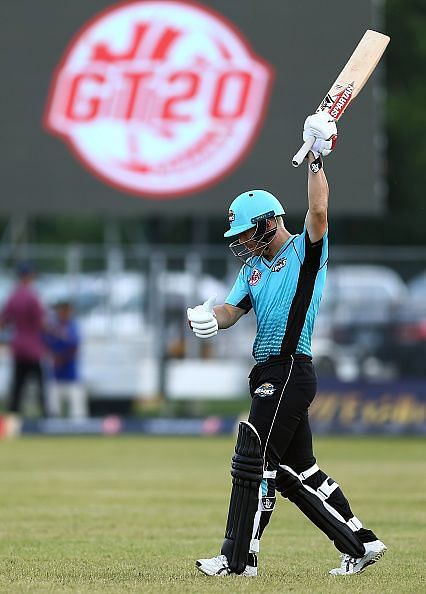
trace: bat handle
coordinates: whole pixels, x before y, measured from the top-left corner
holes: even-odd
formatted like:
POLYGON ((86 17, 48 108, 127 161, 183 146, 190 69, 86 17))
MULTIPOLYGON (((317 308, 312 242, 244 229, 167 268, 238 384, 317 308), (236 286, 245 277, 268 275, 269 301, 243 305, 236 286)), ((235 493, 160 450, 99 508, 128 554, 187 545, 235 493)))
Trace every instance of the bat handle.
POLYGON ((299 150, 294 156, 292 160, 292 164, 294 167, 298 167, 302 162, 312 147, 315 141, 315 137, 312 136, 307 139, 299 150))

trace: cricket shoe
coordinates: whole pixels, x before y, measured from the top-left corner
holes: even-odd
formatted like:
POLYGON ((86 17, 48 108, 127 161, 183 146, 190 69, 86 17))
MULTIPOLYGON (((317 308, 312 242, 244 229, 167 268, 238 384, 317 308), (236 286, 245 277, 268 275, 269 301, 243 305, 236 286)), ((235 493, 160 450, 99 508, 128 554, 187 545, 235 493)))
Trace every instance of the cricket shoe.
POLYGON ((383 542, 376 540, 364 544, 366 552, 364 556, 360 558, 354 558, 347 554, 341 555, 341 563, 340 567, 333 569, 328 572, 332 575, 350 575, 360 573, 365 570, 368 566, 373 564, 379 560, 383 556, 387 549, 383 542))
POLYGON ((226 556, 224 555, 219 555, 214 557, 206 559, 200 559, 196 561, 196 566, 200 571, 206 575, 213 576, 223 576, 230 575, 231 573, 226 556))
MULTIPOLYGON (((215 557, 207 559, 200 559, 196 561, 196 566, 203 574, 211 576, 227 576, 233 573, 230 569, 225 555, 220 555, 215 557)), ((240 575, 247 577, 257 577, 257 567, 247 565, 242 574, 240 575)))

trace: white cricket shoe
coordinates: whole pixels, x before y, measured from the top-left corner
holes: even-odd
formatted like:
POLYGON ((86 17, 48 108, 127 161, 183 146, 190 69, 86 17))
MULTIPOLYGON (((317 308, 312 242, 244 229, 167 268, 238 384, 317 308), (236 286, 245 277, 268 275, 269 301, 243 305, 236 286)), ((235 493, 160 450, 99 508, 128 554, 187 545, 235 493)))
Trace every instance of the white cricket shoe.
POLYGON ((337 576, 338 575, 350 575, 362 572, 366 567, 375 563, 383 556, 387 549, 387 548, 382 541, 378 540, 364 544, 366 552, 364 556, 360 558, 354 558, 347 554, 341 554, 341 563, 340 567, 330 570, 329 574, 337 576))
MULTIPOLYGON (((207 559, 200 559, 196 561, 196 566, 200 571, 206 575, 213 576, 227 576, 232 573, 228 565, 227 559, 225 555, 220 555, 215 557, 207 559)), ((247 577, 257 577, 257 567, 247 565, 242 574, 240 575, 247 577)))
POLYGON ((203 573, 210 576, 223 576, 230 575, 231 571, 228 565, 227 559, 225 555, 220 555, 207 559, 200 559, 196 561, 196 567, 203 573))

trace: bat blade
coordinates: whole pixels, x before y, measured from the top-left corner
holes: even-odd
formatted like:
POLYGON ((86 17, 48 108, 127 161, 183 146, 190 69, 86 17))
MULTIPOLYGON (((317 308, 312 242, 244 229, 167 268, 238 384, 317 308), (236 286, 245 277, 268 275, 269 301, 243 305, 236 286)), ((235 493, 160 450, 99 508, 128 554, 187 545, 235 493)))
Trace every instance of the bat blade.
MULTIPOLYGON (((351 102, 360 92, 376 67, 390 40, 390 37, 381 33, 371 30, 367 30, 360 41, 344 67, 324 98, 321 102, 316 111, 327 111, 337 122, 351 102)), ((296 167, 300 165, 314 143, 315 139, 313 137, 306 140, 301 148, 292 159, 292 164, 296 167)))

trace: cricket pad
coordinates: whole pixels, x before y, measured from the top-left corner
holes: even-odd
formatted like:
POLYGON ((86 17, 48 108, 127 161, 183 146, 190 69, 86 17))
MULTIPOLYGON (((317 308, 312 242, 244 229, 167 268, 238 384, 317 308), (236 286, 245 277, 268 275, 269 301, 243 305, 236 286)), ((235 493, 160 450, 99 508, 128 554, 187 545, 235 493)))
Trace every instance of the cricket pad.
POLYGON ((263 458, 260 438, 254 427, 249 423, 240 421, 235 451, 231 465, 232 485, 226 530, 221 553, 227 557, 230 570, 237 574, 242 574, 247 564, 248 556, 255 516, 259 502, 259 490, 263 475, 263 458))
POLYGON ((276 488, 283 496, 291 501, 322 531, 326 534, 340 552, 348 554, 355 558, 363 557, 365 553, 365 549, 361 541, 347 525, 345 522, 341 521, 334 515, 314 492, 303 484, 297 476, 280 467, 277 473, 276 482, 276 488))

